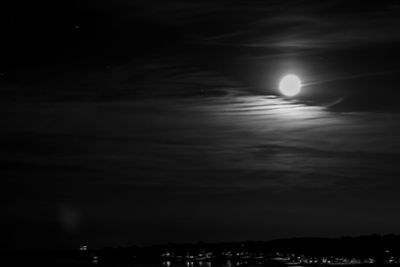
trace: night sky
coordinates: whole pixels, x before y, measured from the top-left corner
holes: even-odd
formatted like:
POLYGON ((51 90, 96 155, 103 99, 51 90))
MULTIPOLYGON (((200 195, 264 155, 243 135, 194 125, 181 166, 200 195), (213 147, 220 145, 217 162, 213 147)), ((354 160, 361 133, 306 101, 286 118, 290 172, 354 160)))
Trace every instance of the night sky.
POLYGON ((0 5, 0 137, 0 222, 1 248, 76 248, 84 243, 92 247, 138 245, 172 242, 267 240, 277 238, 308 236, 330 236, 400 233, 400 104, 400 4, 396 1, 320 1, 298 0, 292 1, 130 0, 58 1, 2 1, 0 5), (280 78, 289 73, 297 74, 305 84, 300 94, 292 98, 283 97, 277 89, 280 78))

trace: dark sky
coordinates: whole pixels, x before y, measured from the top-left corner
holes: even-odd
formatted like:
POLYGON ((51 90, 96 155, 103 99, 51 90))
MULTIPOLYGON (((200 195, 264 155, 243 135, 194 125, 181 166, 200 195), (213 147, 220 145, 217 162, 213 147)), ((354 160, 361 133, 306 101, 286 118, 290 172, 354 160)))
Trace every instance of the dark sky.
POLYGON ((175 242, 258 240, 299 236, 328 236, 400 233, 400 193, 400 115, 398 78, 400 74, 400 6, 398 1, 298 1, 101 0, 93 1, 2 1, 0 8, 1 55, 0 62, 0 106, 2 122, 0 129, 0 191, 2 218, 0 222, 1 248, 77 247, 83 243, 94 247, 175 242), (297 73, 305 85, 301 94, 291 99, 283 98, 277 91, 278 80, 286 73, 297 73))

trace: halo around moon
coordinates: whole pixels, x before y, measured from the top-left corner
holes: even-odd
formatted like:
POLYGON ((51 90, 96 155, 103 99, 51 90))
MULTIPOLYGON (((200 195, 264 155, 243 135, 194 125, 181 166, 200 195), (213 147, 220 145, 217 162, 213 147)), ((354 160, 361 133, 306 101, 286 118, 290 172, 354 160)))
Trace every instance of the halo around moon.
POLYGON ((288 97, 292 97, 300 93, 302 85, 300 78, 298 76, 291 74, 284 76, 281 80, 279 84, 279 90, 283 95, 288 97))

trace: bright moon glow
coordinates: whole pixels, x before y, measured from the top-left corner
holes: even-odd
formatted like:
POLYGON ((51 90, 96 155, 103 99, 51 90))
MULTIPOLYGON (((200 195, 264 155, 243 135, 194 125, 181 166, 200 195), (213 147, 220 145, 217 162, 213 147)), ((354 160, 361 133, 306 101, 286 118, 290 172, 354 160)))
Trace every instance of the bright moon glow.
POLYGON ((282 78, 279 84, 279 89, 282 94, 286 96, 291 97, 297 95, 300 91, 302 86, 301 81, 296 75, 295 75, 289 74, 291 75, 287 75, 282 78))

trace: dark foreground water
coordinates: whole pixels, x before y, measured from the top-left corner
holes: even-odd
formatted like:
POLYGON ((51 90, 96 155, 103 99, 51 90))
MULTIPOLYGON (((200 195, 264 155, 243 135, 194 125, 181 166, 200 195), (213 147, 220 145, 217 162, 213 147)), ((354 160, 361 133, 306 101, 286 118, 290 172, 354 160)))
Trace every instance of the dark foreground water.
MULTIPOLYGON (((25 258, 23 259, 15 259, 11 261, 7 262, 6 266, 22 266, 26 267, 31 266, 48 267, 46 266, 63 267, 72 267, 76 266, 89 267, 112 267, 116 266, 123 267, 121 266, 130 267, 262 267, 277 267, 278 265, 272 264, 247 264, 236 262, 232 262, 228 261, 223 263, 199 262, 173 262, 153 263, 155 264, 147 263, 146 264, 140 263, 110 263, 91 261, 83 261, 68 259, 59 259, 61 258, 53 259, 36 258, 34 259, 25 258)), ((343 267, 347 266, 352 267, 356 266, 363 267, 379 267, 378 265, 364 264, 360 264, 358 265, 336 265, 339 267, 343 267)), ((299 265, 291 265, 291 267, 303 267, 305 266, 299 265)), ((280 267, 284 266, 286 265, 279 265, 280 267)))
POLYGON ((236 262, 232 262, 228 261, 223 263, 199 262, 180 262, 146 263, 147 264, 139 263, 110 263, 93 260, 94 261, 85 261, 69 259, 55 258, 16 258, 7 260, 7 266, 36 266, 43 267, 52 266, 57 267, 80 266, 84 267, 88 266, 93 267, 99 266, 104 267, 123 266, 130 267, 242 267, 244 266, 249 267, 256 266, 260 267, 260 265, 243 265, 243 263, 236 262))

